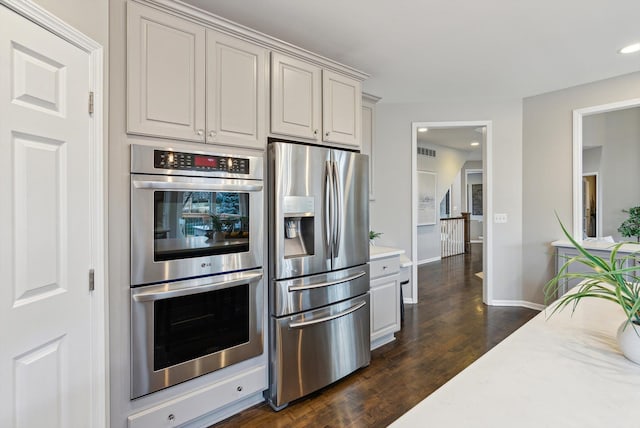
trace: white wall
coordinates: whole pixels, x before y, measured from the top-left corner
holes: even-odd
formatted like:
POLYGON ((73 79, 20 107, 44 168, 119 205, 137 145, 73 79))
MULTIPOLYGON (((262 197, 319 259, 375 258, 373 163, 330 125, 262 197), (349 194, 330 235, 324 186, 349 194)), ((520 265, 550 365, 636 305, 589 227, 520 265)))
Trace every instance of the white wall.
POLYGON ((376 115, 376 144, 374 162, 374 173, 376 177, 376 200, 371 205, 376 221, 376 228, 385 233, 380 240, 380 244, 403 248, 411 258, 412 229, 411 224, 411 122, 466 121, 491 120, 493 125, 493 189, 489 195, 495 212, 508 213, 509 223, 494 225, 493 252, 495 271, 491 280, 495 300, 520 300, 523 294, 521 286, 522 255, 521 250, 522 218, 522 104, 520 99, 460 99, 438 100, 434 99, 424 103, 378 103, 376 115))
MULTIPOLYGON (((417 155, 417 170, 435 172, 437 175, 436 206, 438 215, 440 203, 446 192, 454 182, 468 156, 467 152, 433 144, 421 144, 419 146, 436 150, 437 156, 433 157, 421 155, 417 155)), ((418 244, 417 248, 419 261, 431 260, 439 258, 441 254, 440 237, 440 221, 438 217, 435 225, 418 226, 417 230, 418 244)))
POLYGON ((109 32, 109 22, 108 18, 109 0, 33 0, 33 1, 75 28, 104 46, 105 50, 105 60, 106 60, 109 32))
POLYGON ((573 228, 572 217, 572 110, 631 99, 640 97, 640 72, 523 99, 523 176, 522 189, 524 194, 523 213, 523 299, 535 302, 543 302, 543 286, 552 277, 555 270, 554 255, 550 242, 563 237, 554 214, 555 210, 569 230, 573 228))

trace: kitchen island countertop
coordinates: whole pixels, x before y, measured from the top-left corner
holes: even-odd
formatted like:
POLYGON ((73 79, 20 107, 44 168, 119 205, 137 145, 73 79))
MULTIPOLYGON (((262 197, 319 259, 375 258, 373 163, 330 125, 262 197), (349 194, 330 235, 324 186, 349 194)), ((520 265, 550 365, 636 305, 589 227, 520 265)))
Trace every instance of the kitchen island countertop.
MULTIPOLYGON (((608 427, 637 426, 640 419, 640 366, 628 361, 618 348, 615 335, 618 327, 625 318, 621 308, 614 303, 594 298, 582 300, 571 317, 571 307, 547 319, 548 312, 543 311, 390 425, 395 428, 420 426, 457 428, 462 427, 564 427, 608 427)), ((429 376, 428 372, 422 373, 416 372, 414 376, 429 376)))

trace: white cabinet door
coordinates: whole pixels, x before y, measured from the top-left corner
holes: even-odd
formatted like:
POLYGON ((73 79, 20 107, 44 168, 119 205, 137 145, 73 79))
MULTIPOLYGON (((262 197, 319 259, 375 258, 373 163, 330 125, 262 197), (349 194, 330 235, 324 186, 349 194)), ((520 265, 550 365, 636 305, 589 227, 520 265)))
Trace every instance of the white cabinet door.
POLYGON ((363 95, 361 114, 361 123, 362 127, 361 140, 361 153, 369 156, 368 166, 369 178, 369 199, 374 201, 374 174, 373 165, 375 130, 375 103, 378 99, 366 97, 363 95))
POLYGON ((0 5, 0 108, 0 193, 3 197, 0 214, 4 237, 0 241, 0 271, 3 275, 0 290, 0 328, 2 340, 0 349, 0 427, 86 427, 99 425, 94 415, 103 406, 94 395, 101 376, 92 372, 97 349, 104 337, 92 337, 92 326, 99 316, 92 312, 92 296, 88 289, 89 271, 95 261, 96 247, 102 245, 97 227, 95 201, 104 196, 92 192, 97 173, 92 167, 96 148, 92 133, 92 119, 88 111, 88 97, 91 87, 90 54, 0 5))
POLYGON ((323 126, 323 141, 348 145, 359 148, 361 141, 361 85, 359 81, 324 69, 323 73, 322 96, 323 108, 322 120, 323 126))
POLYGON ((271 132, 281 134, 320 141, 321 105, 321 69, 311 64, 273 52, 271 58, 272 62, 271 69, 271 132))
POLYGON ((370 284, 371 304, 371 338, 372 345, 373 347, 375 340, 387 335, 393 338, 392 334, 400 329, 400 311, 399 278, 397 274, 372 280, 370 284))
POLYGON ((265 133, 266 95, 265 71, 267 51, 260 47, 212 30, 207 30, 207 143, 238 145, 264 150, 266 143, 265 133))
POLYGON ((205 141, 205 28, 199 25, 133 2, 127 2, 127 131, 131 133, 203 142, 205 141))

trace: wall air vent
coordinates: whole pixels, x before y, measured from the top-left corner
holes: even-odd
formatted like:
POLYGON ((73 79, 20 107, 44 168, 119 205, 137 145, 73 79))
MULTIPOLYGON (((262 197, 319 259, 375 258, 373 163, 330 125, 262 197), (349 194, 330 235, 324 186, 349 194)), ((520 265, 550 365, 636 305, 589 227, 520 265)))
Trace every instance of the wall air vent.
POLYGON ((419 147, 418 146, 417 151, 418 155, 421 155, 431 157, 436 157, 436 150, 427 148, 419 147))

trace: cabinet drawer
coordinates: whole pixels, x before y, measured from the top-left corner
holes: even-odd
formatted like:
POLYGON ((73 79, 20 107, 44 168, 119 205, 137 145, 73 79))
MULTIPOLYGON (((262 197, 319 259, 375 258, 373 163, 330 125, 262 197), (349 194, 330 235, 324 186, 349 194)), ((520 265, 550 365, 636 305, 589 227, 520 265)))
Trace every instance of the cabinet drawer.
POLYGON ((399 256, 392 256, 394 257, 389 257, 370 261, 370 278, 372 279, 383 276, 399 273, 400 269, 400 261, 399 256))
POLYGON ((183 395, 132 415, 128 417, 128 428, 134 428, 178 426, 220 408, 259 392, 267 389, 267 368, 264 364, 223 379, 209 386, 183 395))

